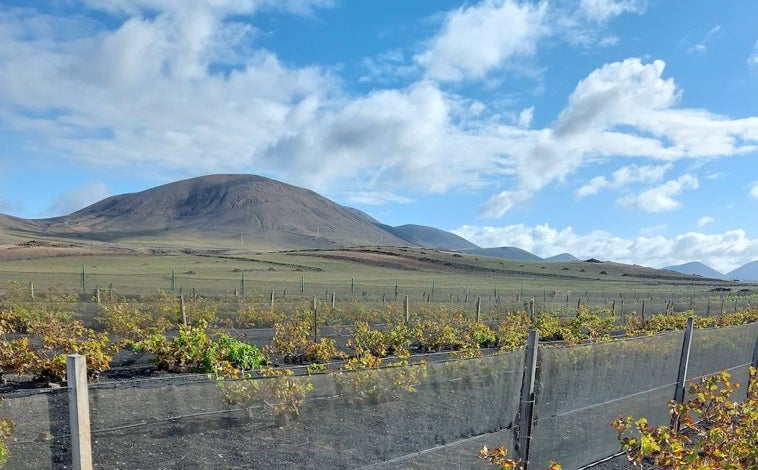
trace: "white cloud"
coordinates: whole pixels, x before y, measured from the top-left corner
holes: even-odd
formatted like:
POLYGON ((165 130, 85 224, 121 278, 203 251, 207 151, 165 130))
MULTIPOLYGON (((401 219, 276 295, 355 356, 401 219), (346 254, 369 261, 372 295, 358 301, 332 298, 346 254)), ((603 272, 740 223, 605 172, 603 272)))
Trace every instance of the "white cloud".
POLYGON ((757 40, 750 55, 747 61, 749 66, 753 68, 758 68, 758 42, 757 40))
POLYGON ((534 107, 530 107, 522 110, 519 114, 517 122, 518 127, 525 128, 529 128, 532 122, 533 118, 534 107))
POLYGON ((671 164, 663 164, 665 165, 645 166, 632 165, 623 167, 614 172, 610 181, 601 176, 592 178, 589 182, 582 186, 576 191, 576 196, 581 197, 597 194, 602 189, 618 188, 635 183, 644 183, 648 184, 660 181, 664 175, 672 166, 671 164))
POLYGON ((70 190, 63 193, 54 200, 48 209, 49 216, 67 215, 84 208, 109 196, 110 194, 106 186, 101 183, 92 183, 80 188, 70 190))
MULTIPOLYGON (((103 23, 79 17, 57 18, 28 11, 0 10, 0 121, 4 130, 40 143, 40 154, 58 154, 74 165, 95 165, 125 172, 141 171, 182 173, 253 172, 276 177, 326 193, 376 192, 405 198, 463 188, 492 188, 493 195, 481 209, 487 217, 501 217, 514 207, 527 203, 536 191, 606 157, 654 159, 664 163, 682 158, 709 158, 746 153, 758 148, 758 117, 733 120, 698 110, 676 108, 680 92, 671 78, 663 78, 664 62, 645 63, 635 58, 602 66, 580 81, 552 127, 533 129, 533 107, 524 107, 520 114, 471 100, 442 89, 435 80, 422 80, 400 88, 377 89, 364 95, 349 95, 332 71, 317 67, 285 65, 275 54, 255 46, 257 30, 250 23, 238 24, 238 18, 268 7, 304 13, 332 4, 325 1, 286 2, 217 0, 186 9, 180 0, 112 0, 97 4, 100 10, 118 12, 103 23)), ((513 58, 529 54, 544 31, 547 2, 534 5, 490 0, 449 14, 441 32, 421 57, 429 75, 451 80, 485 76, 513 58), (476 38, 488 46, 469 55, 449 42, 475 25, 485 26, 476 38), (490 13, 505 23, 491 24, 490 13)), ((627 2, 602 3, 608 12, 633 11, 627 2)), ((595 180, 596 191, 608 184, 621 184, 624 174, 607 181, 595 180)), ((666 165, 649 165, 654 174, 666 165)))
POLYGON ((714 223, 714 219, 712 217, 708 216, 704 216, 700 218, 699 218, 697 222, 697 224, 698 228, 702 228, 706 225, 714 223))
POLYGON ((478 4, 453 11, 447 15, 441 33, 431 40, 427 50, 416 57, 416 61, 427 69, 427 77, 444 81, 455 81, 482 78, 492 71, 501 68, 510 58, 531 55, 536 51, 537 41, 547 33, 545 24, 547 8, 546 2, 535 5, 508 0, 485 0, 478 4))
POLYGON ((401 204, 405 204, 413 202, 412 199, 394 194, 380 191, 358 191, 342 194, 349 202, 367 205, 401 204))
POLYGON ((625 13, 634 13, 641 14, 647 9, 647 0, 581 0, 580 7, 580 12, 586 17, 595 21, 602 22, 625 13))
POLYGON ((758 181, 754 181, 751 185, 749 192, 749 194, 751 197, 758 198, 758 181))
POLYGON ((719 36, 721 28, 718 24, 710 30, 700 41, 694 44, 687 49, 687 54, 702 54, 706 53, 711 42, 719 36))
MULTIPOLYGON (((525 152, 523 146, 509 151, 511 168, 518 177, 518 186, 506 192, 530 193, 537 191, 556 180, 562 180, 579 168, 590 164, 599 157, 645 157, 656 160, 669 161, 685 158, 695 159, 748 153, 758 149, 758 117, 731 120, 701 110, 676 108, 680 92, 672 79, 662 77, 665 64, 660 60, 646 65, 639 59, 634 58, 602 66, 580 81, 553 127, 531 133, 525 152)), ((640 207, 641 201, 646 200, 654 210, 670 210, 679 204, 671 197, 683 189, 692 187, 693 180, 688 179, 648 190, 640 197, 623 199, 619 202, 629 207, 640 207)), ((514 205, 509 197, 495 197, 486 204, 485 214, 502 216, 514 205)), ((578 192, 578 196, 592 194, 613 184, 605 179, 597 179, 578 192)), ((653 175, 665 170, 666 166, 651 166, 653 175)))
POLYGON ((663 184, 646 190, 636 195, 625 196, 616 200, 621 207, 639 209, 648 212, 662 212, 677 209, 681 204, 673 198, 678 195, 685 189, 698 189, 698 180, 694 175, 686 174, 674 180, 669 181, 663 184))
POLYGON ((701 261, 723 273, 730 271, 746 263, 758 259, 758 238, 748 238, 744 230, 732 230, 717 234, 705 234, 694 232, 683 233, 669 237, 658 235, 622 238, 605 231, 594 231, 584 234, 576 234, 570 226, 559 230, 546 224, 531 226, 518 224, 501 227, 464 225, 452 232, 482 247, 513 246, 521 248, 543 257, 565 252, 570 253, 581 259, 595 258, 631 264, 658 267, 681 264, 697 260, 701 261))

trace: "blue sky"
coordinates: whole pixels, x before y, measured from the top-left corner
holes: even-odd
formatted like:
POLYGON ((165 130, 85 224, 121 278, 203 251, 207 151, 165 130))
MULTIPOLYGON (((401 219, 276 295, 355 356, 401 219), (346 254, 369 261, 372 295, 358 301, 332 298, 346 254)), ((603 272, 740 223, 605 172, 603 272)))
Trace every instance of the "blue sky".
POLYGON ((758 31, 758 3, 752 0, 675 2, 658 0, 484 1, 413 0, 64 0, 38 1, 4 0, 0 6, 0 212, 28 219, 68 214, 110 195, 139 191, 188 177, 217 173, 253 173, 313 189, 340 203, 361 209, 390 226, 416 222, 452 231, 482 246, 517 246, 544 257, 562 253, 658 267, 699 260, 725 272, 758 258, 758 31))

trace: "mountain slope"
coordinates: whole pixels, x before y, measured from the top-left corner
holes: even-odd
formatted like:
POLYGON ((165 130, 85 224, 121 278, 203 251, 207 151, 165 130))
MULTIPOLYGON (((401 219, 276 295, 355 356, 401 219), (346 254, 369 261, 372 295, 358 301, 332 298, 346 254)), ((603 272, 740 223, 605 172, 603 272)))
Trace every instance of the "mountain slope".
POLYGON ((455 234, 431 227, 411 224, 394 227, 381 225, 382 228, 399 238, 407 241, 410 245, 451 250, 467 250, 480 248, 478 246, 455 234))
POLYGON ((516 247, 495 247, 493 248, 479 248, 464 250, 462 251, 468 254, 492 257, 496 257, 510 259, 528 261, 539 261, 543 259, 527 251, 516 247))
POLYGON ((562 253, 557 255, 545 258, 544 257, 544 261, 557 262, 578 261, 578 258, 568 253, 562 253))
POLYGON ((56 235, 75 234, 80 238, 113 241, 143 237, 155 238, 180 237, 204 240, 237 240, 241 243, 257 243, 262 246, 288 249, 306 247, 345 246, 383 242, 388 245, 397 245, 406 243, 379 227, 377 222, 365 213, 342 206, 312 191, 255 175, 211 175, 171 183, 136 193, 113 196, 66 216, 36 221, 47 233, 56 235))
POLYGON ((724 279, 724 275, 719 272, 700 262, 691 262, 683 264, 665 267, 664 269, 690 275, 695 275, 707 278, 718 279, 724 279))
POLYGON ((728 279, 736 279, 744 281, 754 281, 758 282, 758 260, 746 264, 726 274, 725 277, 728 279))

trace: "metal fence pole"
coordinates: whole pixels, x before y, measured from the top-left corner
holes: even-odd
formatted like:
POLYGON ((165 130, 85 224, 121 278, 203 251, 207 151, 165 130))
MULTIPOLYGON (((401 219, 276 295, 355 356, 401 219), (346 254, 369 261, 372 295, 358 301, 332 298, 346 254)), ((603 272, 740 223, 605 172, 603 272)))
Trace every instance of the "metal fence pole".
POLYGON ((518 425, 517 434, 516 450, 524 465, 524 470, 527 470, 529 461, 529 448, 531 437, 533 409, 534 407, 534 392, 537 362, 538 334, 538 330, 530 330, 526 347, 524 367, 522 383, 518 425))
MULTIPOLYGON (((684 403, 685 385, 687 373, 691 344, 692 335, 694 327, 694 317, 688 317, 681 352, 674 399, 677 403, 684 403)), ((672 427, 678 430, 678 422, 671 421, 672 427)))
POLYGON ((91 439, 87 379, 86 357, 78 354, 67 355, 67 376, 72 453, 72 466, 74 470, 92 470, 92 463, 91 439))

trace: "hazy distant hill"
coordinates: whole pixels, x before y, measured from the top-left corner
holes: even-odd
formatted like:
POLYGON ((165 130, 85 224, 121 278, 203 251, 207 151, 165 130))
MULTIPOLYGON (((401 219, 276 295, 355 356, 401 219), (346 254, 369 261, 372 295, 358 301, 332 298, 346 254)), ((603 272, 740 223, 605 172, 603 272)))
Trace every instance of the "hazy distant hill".
POLYGON ((545 261, 556 262, 574 261, 578 261, 578 258, 568 253, 562 253, 557 255, 546 258, 544 258, 545 261))
POLYGON ((724 278, 731 279, 735 279, 745 281, 754 281, 758 282, 758 261, 753 261, 742 266, 726 274, 724 278))
POLYGON ((664 269, 690 275, 695 275, 707 278, 718 279, 723 279, 725 278, 723 274, 700 262, 691 262, 683 264, 665 267, 664 269))
POLYGON ((411 224, 394 227, 380 225, 383 229, 404 240, 415 246, 431 247, 452 250, 465 250, 478 249, 478 246, 455 234, 431 227, 411 224))
POLYGON ((493 248, 479 248, 464 250, 462 251, 468 254, 493 257, 529 261, 539 261, 543 259, 527 251, 516 247, 495 247, 493 248))

